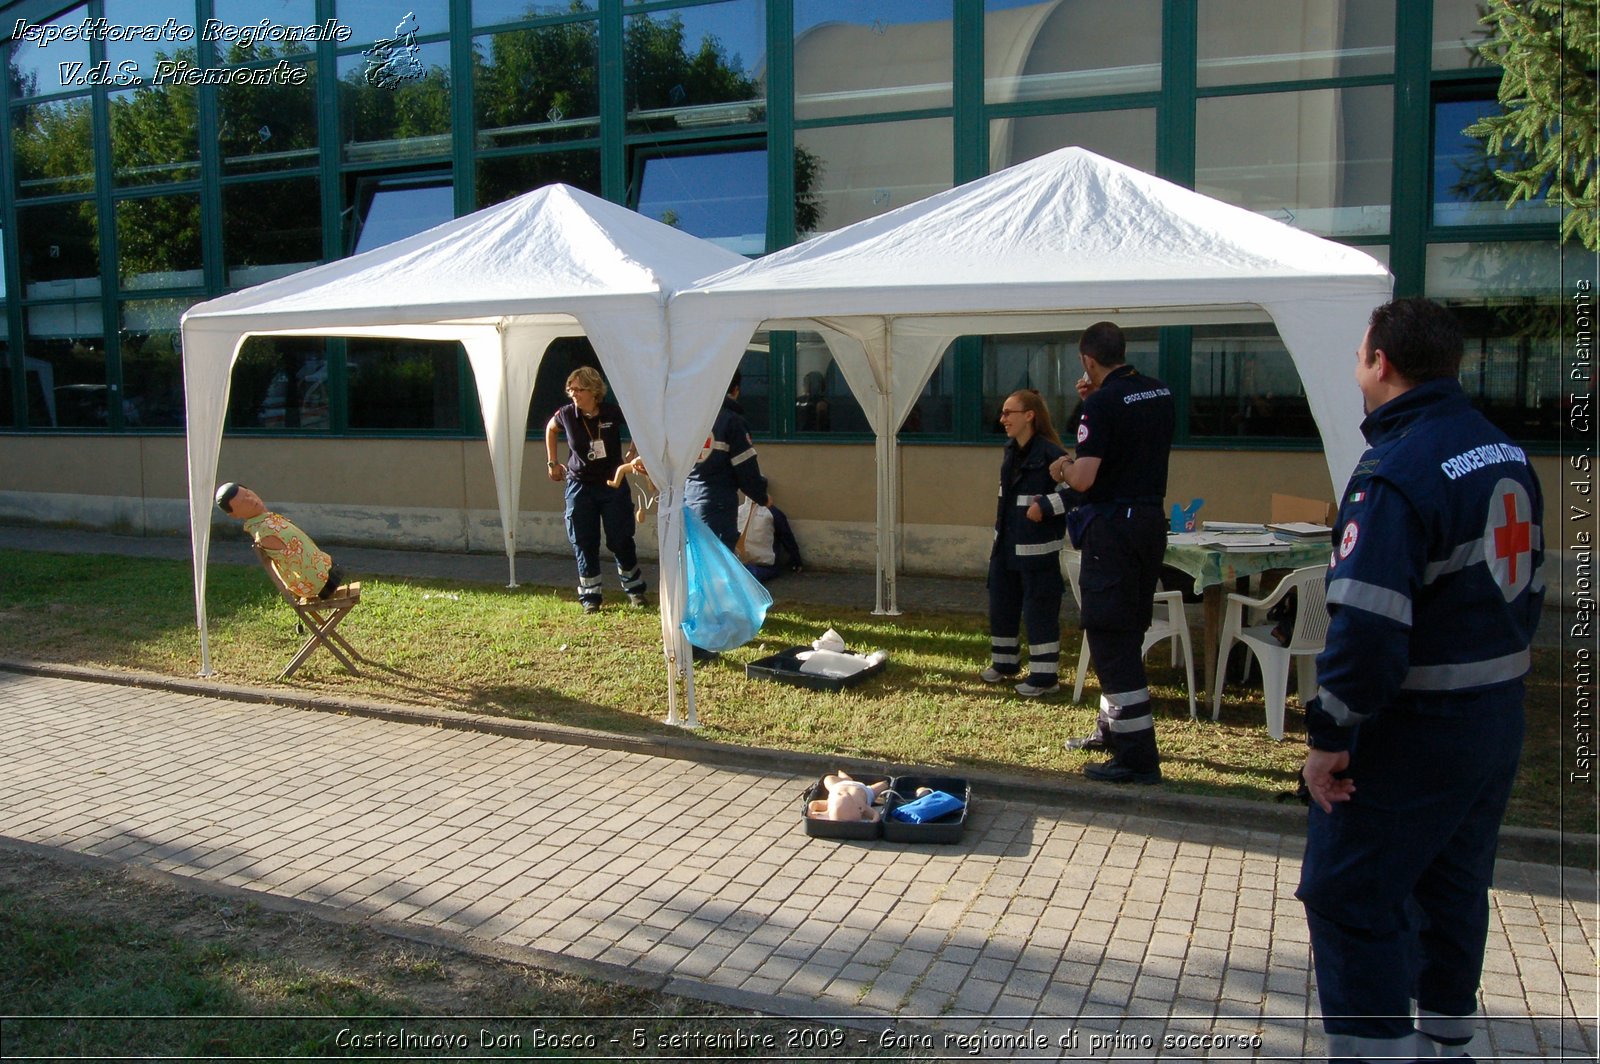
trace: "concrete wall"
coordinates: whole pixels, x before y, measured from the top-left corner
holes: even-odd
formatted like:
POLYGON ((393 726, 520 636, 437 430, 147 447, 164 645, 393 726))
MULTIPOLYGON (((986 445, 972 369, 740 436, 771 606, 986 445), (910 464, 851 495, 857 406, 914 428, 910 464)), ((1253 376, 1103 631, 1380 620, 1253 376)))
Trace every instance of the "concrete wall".
MULTIPOLYGON (((325 542, 415 549, 500 552, 503 548, 487 448, 477 440, 361 439, 272 439, 229 436, 223 443, 218 477, 247 483, 325 542)), ((88 527, 138 535, 187 535, 186 462, 182 438, 147 436, 0 435, 0 521, 88 527)), ((990 543, 1000 446, 914 445, 900 448, 902 499, 902 572, 975 576, 983 571, 990 543)), ((870 444, 762 444, 758 447, 775 502, 789 514, 808 564, 837 569, 871 567, 875 554, 874 452, 870 444)), ((1182 450, 1173 453, 1168 503, 1205 498, 1202 519, 1265 520, 1273 491, 1330 501, 1334 496, 1321 453, 1182 450)), ((544 477, 542 444, 535 442, 526 454, 518 537, 523 551, 566 554, 561 488, 544 477)), ((1534 459, 1547 491, 1545 527, 1559 528, 1560 461, 1554 456, 1534 459)), ((641 554, 655 556, 654 518, 640 531, 641 554)), ((234 524, 218 512, 217 526, 234 524)))

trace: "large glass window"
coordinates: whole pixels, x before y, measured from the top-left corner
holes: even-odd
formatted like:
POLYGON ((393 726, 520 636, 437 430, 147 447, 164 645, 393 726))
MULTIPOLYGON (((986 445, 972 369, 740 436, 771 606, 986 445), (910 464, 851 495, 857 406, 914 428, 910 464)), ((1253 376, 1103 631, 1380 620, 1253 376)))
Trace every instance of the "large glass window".
MULTIPOLYGON (((133 39, 105 39, 105 54, 111 70, 118 75, 132 72, 148 83, 157 74, 159 62, 175 63, 184 68, 193 68, 196 64, 196 6, 193 0, 103 0, 103 14, 111 26, 157 28, 156 39, 150 40, 146 32, 133 39)), ((259 22, 261 15, 257 14, 252 21, 259 22)))
POLYGON ((1433 32, 1432 65, 1434 70, 1449 70, 1486 67, 1485 62, 1476 55, 1476 46, 1487 38, 1489 30, 1478 22, 1484 13, 1483 0, 1433 0, 1433 32))
POLYGON ((756 256, 766 252, 767 190, 767 154, 764 148, 728 152, 651 155, 640 159, 636 208, 641 214, 742 254, 756 256))
MULTIPOLYGON (((68 87, 62 75, 77 73, 80 77, 90 64, 90 47, 87 39, 70 39, 55 37, 46 44, 42 43, 42 28, 59 32, 68 27, 76 27, 87 19, 89 11, 86 3, 37 25, 31 22, 21 37, 12 39, 7 48, 8 58, 7 66, 12 98, 57 93, 68 87)), ((15 20, 9 26, 15 28, 15 20)))
POLYGON ((298 431, 326 431, 330 425, 326 340, 314 337, 255 337, 246 338, 233 370, 229 397, 228 428, 298 431))
POLYGON ((1201 87, 1386 74, 1394 69, 1395 0, 1200 0, 1198 11, 1198 83, 1201 87))
POLYGON ((1524 164, 1519 152, 1497 161, 1489 156, 1484 142, 1463 132, 1466 127, 1484 117, 1502 112, 1491 87, 1483 96, 1435 101, 1433 115, 1432 200, 1434 225, 1489 225, 1513 223, 1559 223, 1562 208, 1548 203, 1543 196, 1507 206, 1510 186, 1496 177, 1496 170, 1521 169, 1524 164))
POLYGON ((1196 156, 1196 189, 1204 193, 1321 235, 1347 236, 1385 233, 1389 227, 1393 143, 1391 87, 1379 86, 1209 98, 1197 101, 1196 156))
MULTIPOLYGON (((984 336, 982 346, 981 431, 988 435, 1004 434, 998 419, 1003 400, 1015 391, 1030 388, 1039 391, 1049 409, 1053 427, 1069 447, 1074 439, 1080 404, 1075 384, 1084 373, 1078 349, 1081 330, 1067 333, 1020 334, 984 336)), ((1126 345, 1125 360, 1141 372, 1156 375, 1159 364, 1159 331, 1153 328, 1132 328, 1124 330, 1126 345)))
POLYGON ((491 148, 599 137, 598 70, 598 22, 586 20, 483 36, 474 41, 474 101, 479 148, 491 148))
POLYGON ((1087 0, 1075 3, 1031 0, 984 0, 985 100, 993 104, 1159 90, 1161 84, 1162 0, 1087 0))
POLYGON ((1289 352, 1272 324, 1195 327, 1191 347, 1190 372, 1190 429, 1192 436, 1316 438, 1318 434, 1304 389, 1289 352))
POLYGON ((947 118, 862 124, 808 129, 796 132, 796 154, 815 168, 807 181, 813 190, 802 203, 815 226, 796 224, 801 235, 832 231, 949 189, 953 182, 952 122, 947 118))
MULTIPOLYGON (((869 418, 822 337, 814 332, 796 333, 795 375, 796 387, 794 426, 798 433, 838 434, 843 433, 870 434, 872 430, 869 418)), ((955 355, 953 344, 945 352, 899 430, 901 435, 931 435, 948 434, 954 431, 954 407, 955 355)))
POLYGON ((194 179, 198 173, 198 96, 196 88, 180 85, 166 85, 115 92, 109 95, 113 176, 115 184, 125 187, 194 179))
POLYGON ((349 45, 367 45, 376 42, 389 42, 403 45, 409 37, 439 35, 449 31, 449 0, 406 0, 402 5, 389 0, 336 0, 335 14, 339 22, 353 30, 349 45))
POLYGON ((358 184, 355 199, 357 229, 352 254, 361 253, 419 233, 453 219, 454 188, 448 178, 384 178, 358 184))
POLYGON ((680 129, 707 129, 748 124, 762 120, 765 112, 765 3, 760 0, 735 0, 731 2, 680 8, 627 17, 624 44, 624 90, 629 132, 662 132, 680 129))
POLYGON ((601 192, 601 167, 599 153, 595 150, 541 153, 504 157, 480 158, 476 165, 476 205, 480 207, 492 205, 550 183, 563 183, 598 196, 601 192))
POLYGON ((794 0, 795 115, 801 120, 950 107, 951 103, 953 36, 951 0, 926 0, 911 5, 900 0, 794 0))
POLYGON ((88 191, 94 187, 94 159, 91 106, 88 96, 26 105, 13 110, 13 164, 18 195, 24 197, 88 191))
POLYGON ((224 173, 233 174, 309 167, 317 164, 316 64, 306 63, 306 80, 300 84, 274 79, 267 84, 233 84, 217 87, 220 151, 224 173))
MULTIPOLYGON (((15 418, 13 392, 13 374, 11 360, 10 342, 0 335, 0 428, 10 428, 15 426, 15 418)), ((5 309, 0 305, 0 310, 5 309)))
POLYGON ((93 201, 79 201, 18 208, 17 213, 18 239, 21 256, 21 272, 25 296, 30 299, 96 297, 100 294, 98 215, 93 201))
POLYGON ((222 186, 223 242, 228 288, 244 288, 315 265, 322 260, 322 238, 319 183, 315 176, 276 181, 256 181, 222 186))
POLYGON ((349 424, 352 429, 398 430, 459 430, 461 426, 460 393, 460 366, 463 351, 459 343, 400 340, 352 340, 348 341, 349 424))
POLYGON ((1033 116, 993 120, 990 124, 990 150, 991 172, 1040 156, 1063 147, 1077 146, 1151 174, 1156 169, 1156 114, 1153 108, 1033 116))
POLYGON ((169 196, 148 196, 118 201, 115 208, 119 284, 125 289, 142 289, 199 286, 203 284, 199 197, 195 193, 169 196))
POLYGON ((96 301, 31 306, 25 311, 24 362, 29 379, 29 427, 68 428, 93 428, 109 426, 111 397, 108 388, 100 302, 96 301))
POLYGON ((122 306, 119 341, 124 397, 124 424, 130 428, 154 428, 177 427, 183 424, 185 409, 182 378, 180 319, 189 301, 167 300, 126 301, 122 306))
POLYGON ((1576 277, 1593 276, 1592 256, 1573 249, 1564 264, 1562 249, 1553 242, 1434 244, 1427 249, 1426 294, 1453 309, 1468 338, 1461 373, 1464 388, 1486 415, 1516 440, 1557 440, 1563 418, 1562 334, 1567 308, 1565 299, 1576 277))
POLYGON ((338 63, 341 134, 345 161, 373 162, 422 156, 448 156, 451 149, 451 80, 448 42, 417 44, 400 59, 393 59, 381 70, 362 54, 342 56, 338 63))
POLYGON ((517 22, 547 16, 557 16, 577 12, 591 12, 598 9, 598 0, 472 0, 472 24, 476 28, 517 22))

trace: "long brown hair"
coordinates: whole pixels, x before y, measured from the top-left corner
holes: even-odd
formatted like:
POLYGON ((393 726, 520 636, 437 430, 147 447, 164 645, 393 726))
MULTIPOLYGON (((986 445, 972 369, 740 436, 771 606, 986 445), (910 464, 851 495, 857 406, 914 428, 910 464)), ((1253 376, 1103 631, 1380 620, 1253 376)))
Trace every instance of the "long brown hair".
POLYGON ((1059 447, 1064 446, 1053 427, 1048 407, 1040 393, 1033 389, 1022 389, 1011 394, 1006 401, 1015 400, 1021 403, 1024 410, 1033 413, 1033 433, 1049 440, 1059 447))

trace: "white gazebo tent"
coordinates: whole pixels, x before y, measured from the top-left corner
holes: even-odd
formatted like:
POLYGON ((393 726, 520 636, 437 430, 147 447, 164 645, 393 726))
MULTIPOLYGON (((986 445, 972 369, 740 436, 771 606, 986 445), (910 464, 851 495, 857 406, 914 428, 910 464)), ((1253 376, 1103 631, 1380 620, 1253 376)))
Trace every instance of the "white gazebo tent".
MULTIPOLYGON (((328 335, 461 341, 476 380, 497 491, 511 584, 515 585, 516 530, 528 410, 540 361, 553 338, 588 335, 648 469, 674 471, 667 458, 680 434, 702 439, 713 414, 692 429, 668 420, 665 305, 672 290, 746 260, 736 254, 568 186, 553 184, 383 247, 199 304, 182 316, 190 507, 197 621, 201 635, 201 673, 211 673, 205 597, 212 502, 232 368, 244 339, 254 335, 328 335)), ((665 630, 683 611, 662 588, 663 633, 669 657, 683 645, 665 630)), ((658 535, 676 551, 678 530, 659 527, 658 535)), ((677 717, 673 685, 668 719, 677 717)))
MULTIPOLYGON (((1334 484, 1343 484, 1362 451, 1359 396, 1351 380, 1351 364, 1371 309, 1389 297, 1393 278, 1372 257, 1076 148, 1065 148, 699 281, 668 302, 673 357, 666 402, 690 424, 706 422, 756 328, 815 330, 823 336, 878 437, 878 612, 895 612, 897 490, 896 434, 949 343, 961 335, 1077 330, 1104 318, 1128 327, 1273 321, 1305 386, 1334 484)), ((671 441, 673 468, 683 468, 697 437, 671 441)))

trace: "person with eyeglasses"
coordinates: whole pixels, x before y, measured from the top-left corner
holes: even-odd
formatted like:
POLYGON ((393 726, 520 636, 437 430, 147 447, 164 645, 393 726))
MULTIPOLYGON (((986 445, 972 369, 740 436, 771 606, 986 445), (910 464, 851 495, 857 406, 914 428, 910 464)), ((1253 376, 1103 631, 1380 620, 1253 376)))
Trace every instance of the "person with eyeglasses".
POLYGON ((1052 425, 1049 410, 1039 392, 1030 389, 1013 392, 1002 402, 999 418, 1007 439, 1001 465, 994 537, 987 580, 992 662, 979 673, 983 681, 996 684, 1022 678, 1020 631, 1025 624, 1028 640, 1028 672, 1014 688, 1023 697, 1036 698, 1059 692, 1060 610, 1065 588, 1059 558, 1065 535, 1065 503, 1049 473, 1051 463, 1066 453, 1052 425))
POLYGON ((1142 374, 1125 362, 1126 338, 1118 326, 1106 320, 1090 326, 1079 339, 1080 358, 1087 380, 1079 383, 1084 402, 1076 433, 1076 457, 1061 457, 1051 465, 1051 477, 1083 497, 1067 521, 1071 537, 1081 553, 1081 622, 1103 693, 1094 734, 1065 742, 1068 750, 1106 750, 1112 755, 1110 761, 1084 765, 1084 775, 1099 782, 1151 784, 1160 783, 1159 757, 1143 655, 1143 635, 1152 620, 1154 597, 1166 545, 1167 519, 1163 511, 1176 413, 1174 397, 1162 381, 1142 374))
POLYGON ((646 606, 646 586, 638 563, 635 541, 635 513, 627 484, 610 485, 620 465, 635 458, 636 451, 630 442, 625 451, 621 440, 622 412, 616 404, 605 401, 607 386, 597 370, 585 365, 569 374, 565 390, 571 401, 556 410, 545 427, 548 479, 565 483, 565 527, 576 558, 579 602, 585 614, 598 613, 602 602, 600 545, 602 529, 629 604, 638 607, 646 606), (557 442, 564 433, 569 451, 567 463, 557 462, 557 442))

